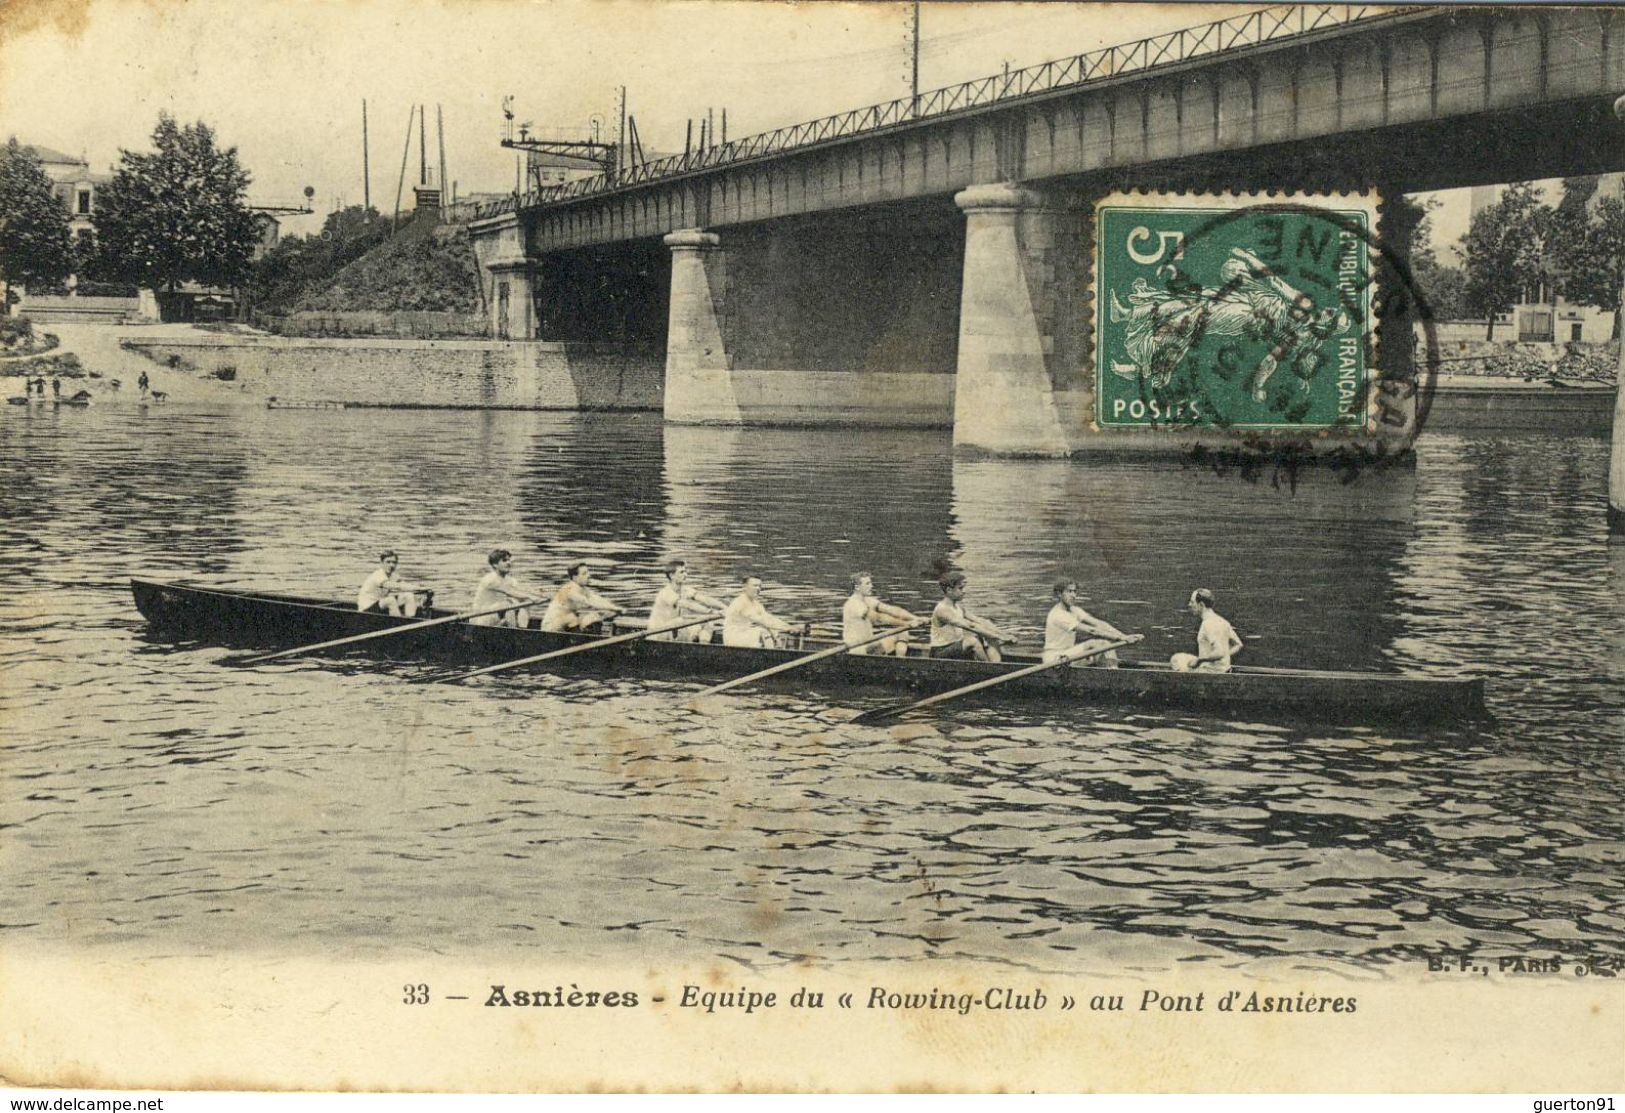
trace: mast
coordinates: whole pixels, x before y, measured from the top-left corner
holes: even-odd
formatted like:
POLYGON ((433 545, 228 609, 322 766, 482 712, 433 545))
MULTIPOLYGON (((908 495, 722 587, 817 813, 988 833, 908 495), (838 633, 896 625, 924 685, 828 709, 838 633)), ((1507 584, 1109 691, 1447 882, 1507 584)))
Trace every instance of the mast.
POLYGON ((447 193, 447 175, 442 108, 437 103, 437 126, 439 159, 438 170, 439 179, 438 184, 441 216, 444 220, 449 200, 447 193))
POLYGON ((367 101, 363 98, 362 109, 363 143, 364 212, 363 221, 371 219, 368 215, 371 209, 370 200, 370 161, 368 131, 367 101))

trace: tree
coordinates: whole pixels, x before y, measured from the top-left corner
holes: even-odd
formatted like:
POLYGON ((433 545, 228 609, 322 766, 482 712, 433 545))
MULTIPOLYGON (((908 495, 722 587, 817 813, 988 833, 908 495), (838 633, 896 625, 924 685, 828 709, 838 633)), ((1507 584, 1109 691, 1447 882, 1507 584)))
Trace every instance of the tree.
POLYGON ((1521 299, 1525 291, 1537 285, 1544 276, 1545 245, 1551 229, 1552 210, 1539 200, 1532 183, 1509 184, 1498 202, 1473 215, 1469 230, 1461 239, 1466 280, 1464 294, 1468 309, 1487 318, 1487 338, 1493 339, 1494 315, 1510 310, 1521 299))
POLYGON ((212 129, 200 122, 180 128, 171 116, 163 113, 153 134, 154 151, 147 155, 121 150, 121 163, 111 183, 100 191, 93 220, 97 236, 98 277, 172 291, 185 281, 214 286, 234 286, 247 276, 260 230, 245 200, 250 177, 239 165, 236 148, 217 149, 212 129))
POLYGON ((287 237, 255 263, 247 288, 252 303, 258 308, 275 312, 285 312, 296 308, 302 299, 326 287, 342 268, 382 243, 390 235, 388 222, 382 221, 376 209, 351 206, 328 215, 317 235, 287 237))
POLYGON ((1425 301, 1433 320, 1458 320, 1467 313, 1463 298, 1465 278, 1460 268, 1441 263, 1433 246, 1433 213, 1443 205, 1439 198, 1430 198, 1419 202, 1403 195, 1394 203, 1408 206, 1415 217, 1407 253, 1412 280, 1425 301))
MULTIPOLYGON (((67 209, 53 191, 53 185, 37 157, 13 137, 0 152, 0 279, 9 287, 13 285, 56 287, 73 272, 74 257, 67 209)), ((9 309, 9 299, 0 300, 0 313, 9 309)))
POLYGON ((1614 314, 1613 336, 1620 337, 1621 290, 1625 283, 1625 202, 1618 197, 1603 197, 1587 210, 1570 211, 1554 224, 1553 249, 1564 284, 1564 295, 1570 302, 1610 311, 1614 314))

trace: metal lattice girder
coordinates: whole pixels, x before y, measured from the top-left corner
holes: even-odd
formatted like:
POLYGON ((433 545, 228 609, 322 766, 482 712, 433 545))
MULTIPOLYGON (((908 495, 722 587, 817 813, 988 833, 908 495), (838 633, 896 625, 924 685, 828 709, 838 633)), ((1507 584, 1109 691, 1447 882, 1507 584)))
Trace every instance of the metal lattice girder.
POLYGON ((1039 64, 1006 74, 979 78, 936 90, 788 126, 726 143, 709 150, 667 157, 610 175, 579 180, 517 198, 507 198, 476 210, 482 218, 536 205, 572 200, 716 166, 738 163, 990 105, 1209 56, 1414 9, 1332 5, 1283 5, 1039 64))

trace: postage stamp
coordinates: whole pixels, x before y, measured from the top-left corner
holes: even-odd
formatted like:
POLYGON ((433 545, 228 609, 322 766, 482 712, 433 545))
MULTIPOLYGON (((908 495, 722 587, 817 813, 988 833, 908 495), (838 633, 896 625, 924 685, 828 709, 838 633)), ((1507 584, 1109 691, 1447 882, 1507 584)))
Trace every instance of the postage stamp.
POLYGON ((1116 193, 1097 202, 1094 261, 1096 422, 1102 430, 1157 428, 1367 432, 1376 427, 1375 290, 1381 252, 1375 245, 1379 200, 1375 193, 1274 197, 1240 194, 1116 193))

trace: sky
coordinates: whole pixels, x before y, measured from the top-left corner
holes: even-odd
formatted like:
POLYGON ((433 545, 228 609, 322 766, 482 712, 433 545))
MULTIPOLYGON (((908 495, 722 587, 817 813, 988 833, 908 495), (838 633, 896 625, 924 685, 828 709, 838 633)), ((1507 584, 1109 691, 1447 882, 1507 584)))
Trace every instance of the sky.
MULTIPOLYGON (((251 203, 297 203, 311 186, 316 216, 283 218, 283 235, 316 231, 325 212, 363 200, 361 105, 368 100, 372 203, 387 213, 394 205, 411 105, 426 104, 431 172, 437 162, 436 105, 443 115, 448 174, 460 195, 513 189, 515 155, 501 148, 503 96, 513 96, 517 118, 545 130, 584 130, 595 117, 612 138, 621 84, 646 150, 681 151, 688 119, 726 109, 730 139, 906 95, 909 91, 911 3, 827 0, 345 0, 0 0, 0 135, 87 157, 94 171, 109 171, 121 149, 147 150, 160 111, 210 124, 252 175, 251 203)), ((921 89, 932 88, 1221 18, 1264 5, 1023 3, 922 3, 921 89)), ((1466 220, 1464 202, 1445 212, 1434 223, 1458 236, 1466 220)), ((408 195, 419 165, 415 125, 406 175, 408 195)))

